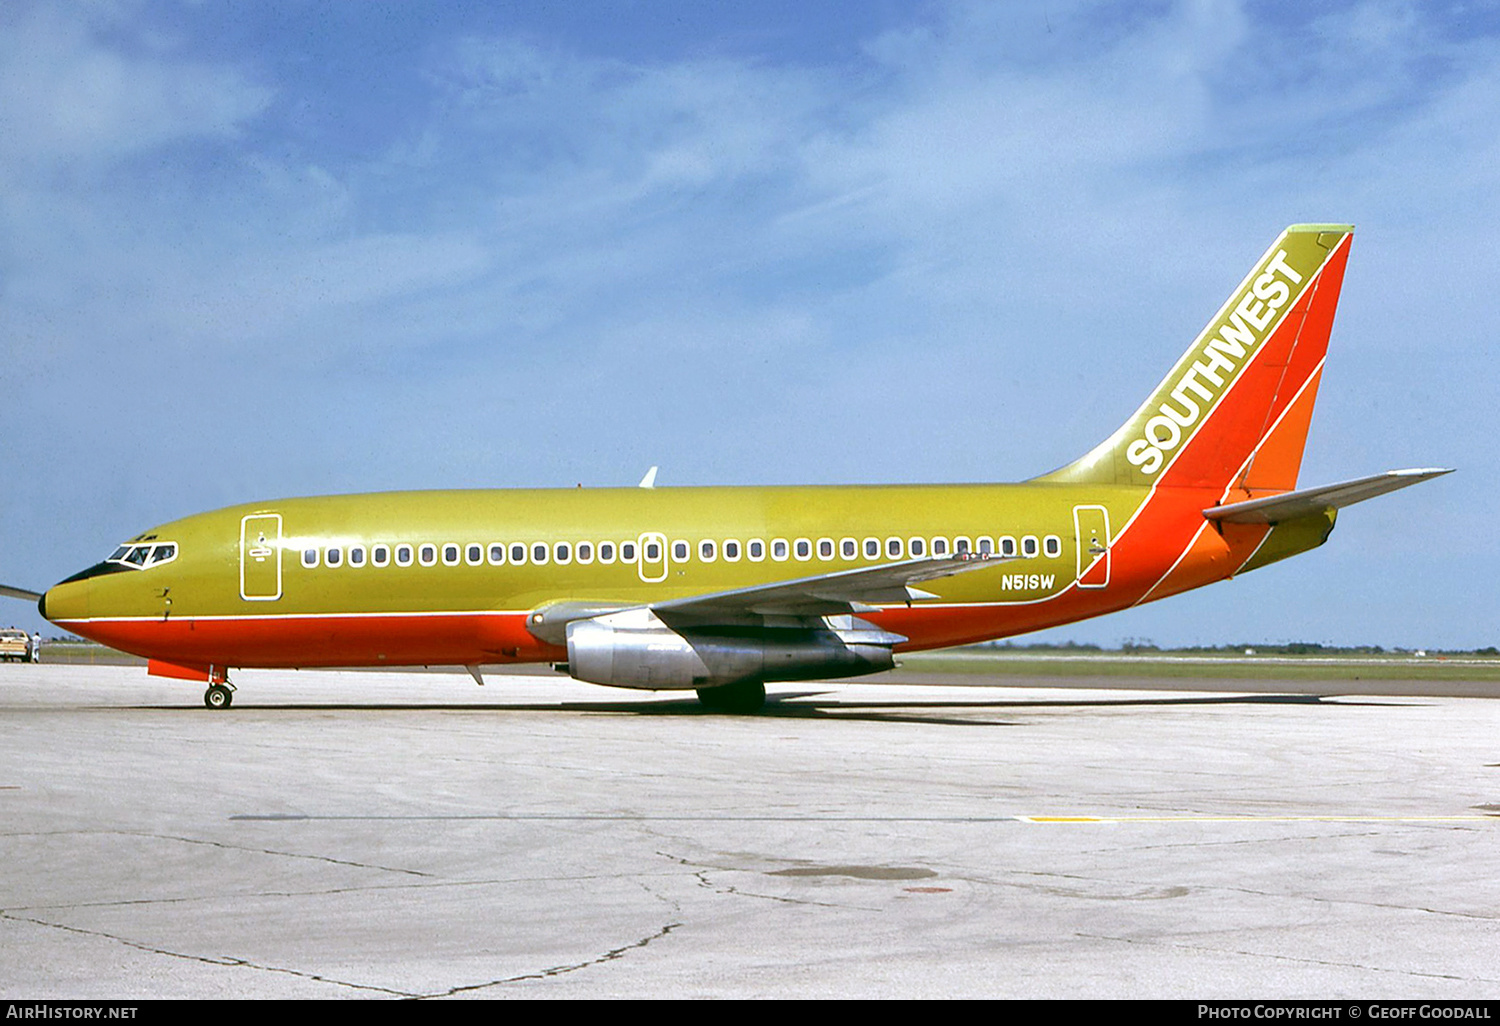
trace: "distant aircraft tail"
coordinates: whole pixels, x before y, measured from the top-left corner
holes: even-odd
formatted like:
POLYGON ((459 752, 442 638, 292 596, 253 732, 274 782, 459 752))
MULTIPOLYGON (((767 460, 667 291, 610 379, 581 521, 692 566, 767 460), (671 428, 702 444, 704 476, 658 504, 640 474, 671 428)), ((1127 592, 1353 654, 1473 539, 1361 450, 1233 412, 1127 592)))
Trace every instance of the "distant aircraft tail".
POLYGON ((1227 501, 1295 488, 1353 231, 1350 225, 1301 224, 1289 227, 1279 236, 1141 408, 1111 436, 1080 459, 1037 480, 1061 482, 1209 487, 1221 489, 1227 501))

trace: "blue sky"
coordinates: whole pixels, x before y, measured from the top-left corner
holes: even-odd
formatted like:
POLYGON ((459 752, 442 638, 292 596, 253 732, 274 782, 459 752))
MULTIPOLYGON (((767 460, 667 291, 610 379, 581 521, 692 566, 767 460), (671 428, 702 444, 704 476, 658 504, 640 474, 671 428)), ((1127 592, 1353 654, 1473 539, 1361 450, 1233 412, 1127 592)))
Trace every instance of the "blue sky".
POLYGON ((1494 454, 1500 131, 1500 16, 1489 4, 1044 3, 25 3, 0 9, 0 582, 42 588, 149 525, 220 505, 291 495, 401 488, 628 485, 659 463, 662 485, 1020 480, 1081 454, 1131 413, 1282 226, 1299 221, 1355 222, 1358 230, 1302 478, 1313 485, 1404 466, 1455 465, 1459 474, 1347 511, 1324 549, 1233 582, 1055 633, 1106 644, 1144 636, 1162 643, 1293 640, 1460 648, 1494 644, 1500 561, 1488 516, 1500 503, 1494 454))

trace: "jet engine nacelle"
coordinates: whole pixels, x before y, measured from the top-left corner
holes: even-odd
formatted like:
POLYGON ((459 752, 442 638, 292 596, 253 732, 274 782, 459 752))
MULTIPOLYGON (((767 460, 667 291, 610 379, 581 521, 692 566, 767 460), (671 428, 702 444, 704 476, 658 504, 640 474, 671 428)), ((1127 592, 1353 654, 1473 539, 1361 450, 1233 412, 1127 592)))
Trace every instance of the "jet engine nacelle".
POLYGON ((894 666, 892 646, 906 639, 849 616, 803 622, 795 626, 699 626, 671 628, 647 610, 635 610, 569 622, 566 633, 570 675, 582 681, 612 686, 658 690, 711 688, 748 681, 769 682, 855 676, 888 670, 894 666))

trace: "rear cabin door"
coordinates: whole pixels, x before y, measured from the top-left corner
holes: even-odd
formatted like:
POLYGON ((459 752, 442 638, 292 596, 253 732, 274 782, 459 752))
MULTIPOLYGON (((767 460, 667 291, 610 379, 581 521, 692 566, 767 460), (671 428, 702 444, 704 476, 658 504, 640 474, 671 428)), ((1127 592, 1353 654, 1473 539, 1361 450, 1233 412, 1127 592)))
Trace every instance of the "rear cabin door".
POLYGON ((282 519, 279 513, 259 513, 242 518, 240 542, 240 597, 247 601, 273 601, 281 598, 282 588, 282 519))
POLYGON ((1110 575, 1110 536, 1108 510, 1099 504, 1074 506, 1075 537, 1078 583, 1080 588, 1102 588, 1108 586, 1110 575))

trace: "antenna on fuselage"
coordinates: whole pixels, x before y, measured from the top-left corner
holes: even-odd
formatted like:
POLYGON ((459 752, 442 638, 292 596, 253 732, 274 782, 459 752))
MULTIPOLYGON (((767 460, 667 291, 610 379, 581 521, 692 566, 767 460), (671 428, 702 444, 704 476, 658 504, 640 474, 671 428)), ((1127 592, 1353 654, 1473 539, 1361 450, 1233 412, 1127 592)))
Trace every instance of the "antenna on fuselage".
POLYGON ((647 472, 639 483, 638 487, 645 489, 654 489, 656 477, 658 472, 658 466, 652 466, 647 472))

